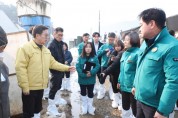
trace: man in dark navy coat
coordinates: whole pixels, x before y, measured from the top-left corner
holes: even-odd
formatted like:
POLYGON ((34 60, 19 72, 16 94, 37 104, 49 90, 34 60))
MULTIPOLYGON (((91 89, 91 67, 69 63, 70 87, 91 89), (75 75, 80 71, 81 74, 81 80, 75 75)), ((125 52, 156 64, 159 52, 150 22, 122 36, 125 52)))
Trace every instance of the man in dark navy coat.
MULTIPOLYGON (((98 49, 104 44, 99 41, 100 39, 100 33, 96 32, 94 32, 92 36, 93 38, 92 44, 93 44, 95 54, 96 56, 98 49)), ((100 76, 101 70, 100 68, 97 74, 98 79, 100 79, 100 76)), ((97 85, 95 85, 94 90, 94 94, 96 94, 97 90, 97 85)), ((101 66, 101 57, 98 57, 99 63, 101 66)))

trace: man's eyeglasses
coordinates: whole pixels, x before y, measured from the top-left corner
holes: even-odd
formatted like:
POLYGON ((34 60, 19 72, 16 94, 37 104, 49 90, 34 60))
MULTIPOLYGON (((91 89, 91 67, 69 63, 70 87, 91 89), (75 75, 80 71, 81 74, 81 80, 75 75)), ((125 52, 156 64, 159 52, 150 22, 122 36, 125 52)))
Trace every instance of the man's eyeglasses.
POLYGON ((63 35, 64 34, 59 34, 57 35, 62 37, 63 35))

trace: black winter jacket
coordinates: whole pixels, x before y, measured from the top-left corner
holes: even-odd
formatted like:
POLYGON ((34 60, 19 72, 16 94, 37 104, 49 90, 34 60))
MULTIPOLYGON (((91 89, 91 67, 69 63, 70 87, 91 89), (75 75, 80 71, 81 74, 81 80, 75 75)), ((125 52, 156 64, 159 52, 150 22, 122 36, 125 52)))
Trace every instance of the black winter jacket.
POLYGON ((111 74, 117 76, 119 76, 120 70, 120 60, 122 56, 123 51, 122 51, 120 52, 119 52, 114 61, 111 63, 110 64, 107 68, 108 69, 106 69, 102 72, 106 74, 104 75, 110 75, 111 74))
MULTIPOLYGON (((64 54, 63 47, 64 42, 62 41, 59 42, 55 39, 54 39, 49 43, 48 48, 50 51, 52 55, 55 59, 57 61, 63 64, 65 63, 65 58, 64 54)), ((58 76, 59 78, 63 78, 64 76, 64 72, 57 71, 52 69, 50 69, 50 73, 51 71, 52 76, 58 76)))

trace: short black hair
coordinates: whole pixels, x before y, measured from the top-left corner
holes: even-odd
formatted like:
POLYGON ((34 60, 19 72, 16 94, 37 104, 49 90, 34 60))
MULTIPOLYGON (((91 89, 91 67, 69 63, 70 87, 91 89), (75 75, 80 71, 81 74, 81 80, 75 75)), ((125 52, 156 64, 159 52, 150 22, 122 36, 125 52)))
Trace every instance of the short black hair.
POLYGON ((116 38, 116 34, 114 32, 110 32, 109 34, 108 32, 108 37, 115 38, 116 38))
POLYGON ((139 18, 143 20, 144 22, 148 24, 151 20, 154 20, 158 28, 163 29, 165 25, 166 19, 166 15, 164 11, 160 9, 156 8, 149 8, 151 9, 147 9, 143 11, 140 13, 139 18))
POLYGON ((92 35, 92 37, 96 37, 94 36, 97 35, 100 37, 100 33, 96 32, 95 31, 92 35))
POLYGON ((137 32, 133 31, 126 33, 124 38, 124 40, 126 36, 129 36, 130 38, 130 43, 132 47, 140 47, 140 41, 139 34, 137 32))
POLYGON ((43 25, 39 25, 35 26, 32 32, 34 38, 36 38, 36 34, 42 34, 44 30, 45 30, 49 29, 45 26, 43 25))
POLYGON ((83 57, 87 57, 85 50, 86 46, 89 44, 91 46, 92 50, 89 56, 90 57, 94 57, 95 56, 94 49, 94 48, 91 42, 87 42, 87 44, 86 42, 83 48, 81 56, 83 57))
POLYGON ((88 33, 84 33, 83 36, 89 36, 89 34, 88 33))
POLYGON ((7 36, 5 32, 1 26, 0 27, 0 46, 7 45, 8 43, 7 36))
POLYGON ((56 32, 64 32, 63 28, 59 27, 58 27, 53 30, 56 32))
POLYGON ((67 43, 63 42, 65 43, 62 44, 66 46, 66 50, 68 50, 68 46, 67 43))
POLYGON ((170 35, 175 36, 175 31, 173 30, 169 30, 170 35))

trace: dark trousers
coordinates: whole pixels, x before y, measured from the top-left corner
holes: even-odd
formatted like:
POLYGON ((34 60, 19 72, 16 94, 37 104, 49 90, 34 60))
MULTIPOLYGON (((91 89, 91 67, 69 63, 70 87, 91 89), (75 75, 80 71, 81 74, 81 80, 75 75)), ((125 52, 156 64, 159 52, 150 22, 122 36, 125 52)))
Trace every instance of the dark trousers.
POLYGON ((137 101, 137 113, 136 118, 153 118, 156 111, 156 108, 149 106, 139 101, 137 101))
POLYGON ((49 99, 52 99, 53 100, 55 96, 57 91, 61 88, 62 82, 62 78, 57 76, 52 76, 51 80, 50 81, 50 88, 49 95, 49 99))
POLYGON ((67 77, 65 78, 70 78, 70 72, 66 72, 63 74, 67 77))
POLYGON ((176 106, 178 107, 178 99, 176 102, 176 106))
MULTIPOLYGON (((105 80, 107 76, 106 74, 104 77, 100 77, 99 80, 100 84, 104 84, 105 82, 105 80)), ((108 68, 106 67, 101 67, 101 73, 106 69, 108 68)))
POLYGON ((122 91, 122 106, 124 110, 129 110, 131 105, 132 111, 134 116, 136 116, 137 111, 136 106, 136 101, 132 93, 122 91))
POLYGON ((93 94, 94 84, 88 85, 82 85, 80 84, 81 95, 83 96, 87 96, 86 95, 90 98, 93 98, 94 95, 93 94))
POLYGON ((30 118, 34 116, 34 113, 39 113, 42 109, 42 103, 43 91, 45 90, 30 90, 30 94, 28 95, 24 95, 22 92, 22 96, 23 110, 23 118, 30 118))
POLYGON ((112 86, 113 92, 113 93, 117 93, 121 91, 117 88, 118 80, 118 75, 116 74, 111 74, 110 77, 110 81, 112 86))

